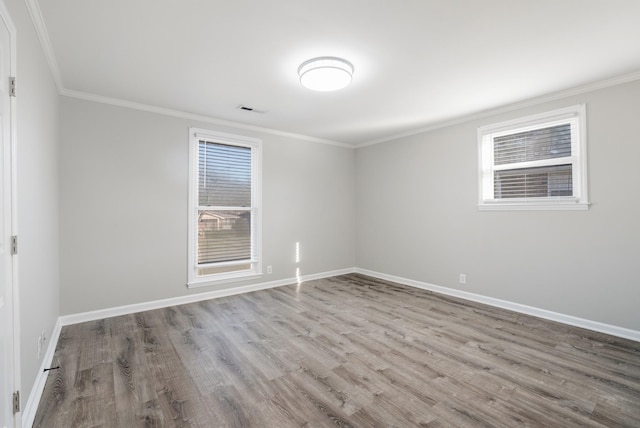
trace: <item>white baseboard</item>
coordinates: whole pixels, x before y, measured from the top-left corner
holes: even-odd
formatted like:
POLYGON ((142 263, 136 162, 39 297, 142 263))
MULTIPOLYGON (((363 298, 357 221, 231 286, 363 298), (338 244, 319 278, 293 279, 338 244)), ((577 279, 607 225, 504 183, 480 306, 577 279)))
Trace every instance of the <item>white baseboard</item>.
POLYGON ((251 285, 195 294, 191 295, 140 303, 69 315, 59 317, 52 333, 48 346, 27 401, 22 412, 21 427, 31 427, 34 422, 38 406, 46 384, 48 372, 43 371, 51 366, 58 341, 63 326, 84 322, 91 321, 149 310, 223 297, 294 284, 301 282, 347 274, 356 272, 354 267, 345 269, 306 275, 299 278, 290 278, 251 285))
MULTIPOLYGON (((59 335, 59 326, 68 325, 167 307, 234 295, 288 285, 306 281, 353 273, 357 273, 414 287, 497 307, 562 323, 640 342, 640 331, 633 330, 530 306, 450 288, 360 268, 349 268, 302 276, 298 278, 291 278, 195 294, 111 308, 76 314, 61 316, 58 321, 56 328, 59 335)), ((49 344, 55 351, 55 341, 51 340, 49 344)))
POLYGON ((46 368, 51 367, 55 351, 61 331, 62 325, 60 318, 58 318, 48 343, 48 345, 38 372, 35 381, 21 415, 21 427, 32 427, 34 422, 38 406, 44 390, 47 378, 49 372, 45 372, 46 368))
POLYGON ((521 304, 449 288, 368 270, 366 269, 356 268, 354 272, 380 279, 389 281, 446 295, 505 309, 557 322, 615 336, 640 342, 640 331, 633 330, 563 314, 521 304))
POLYGON ((63 316, 58 318, 39 371, 26 404, 22 413, 22 427, 29 427, 33 424, 38 406, 47 380, 47 375, 43 370, 51 365, 59 337, 63 326, 155 309, 234 295, 288 285, 308 281, 352 273, 358 273, 380 279, 463 299, 509 310, 578 327, 640 342, 640 331, 610 325, 503 300, 391 275, 360 268, 344 269, 303 276, 299 278, 291 278, 209 292, 202 293, 111 308, 63 316))
POLYGON ((355 272, 355 268, 349 268, 347 269, 337 270, 302 276, 299 278, 291 278, 237 287, 232 287, 225 289, 171 298, 128 305, 63 316, 59 318, 62 326, 97 320, 106 318, 162 308, 229 296, 283 286, 311 280, 326 278, 334 276, 347 274, 355 272))

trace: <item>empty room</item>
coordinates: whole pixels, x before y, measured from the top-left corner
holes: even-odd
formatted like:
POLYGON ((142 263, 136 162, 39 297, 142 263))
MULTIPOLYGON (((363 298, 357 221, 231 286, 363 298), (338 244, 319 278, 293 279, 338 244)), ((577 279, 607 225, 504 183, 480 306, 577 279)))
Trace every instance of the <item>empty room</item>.
POLYGON ((0 131, 3 155, 0 194, 2 210, 0 320, 0 427, 639 427, 640 423, 640 160, 640 0, 326 0, 199 0, 0 0, 0 131))

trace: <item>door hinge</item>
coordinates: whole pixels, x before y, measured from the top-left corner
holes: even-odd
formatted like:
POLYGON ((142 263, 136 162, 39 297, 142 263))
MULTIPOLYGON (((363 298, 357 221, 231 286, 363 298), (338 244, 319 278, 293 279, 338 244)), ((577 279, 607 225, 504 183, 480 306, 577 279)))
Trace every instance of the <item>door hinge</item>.
POLYGON ((17 235, 13 235, 11 238, 11 255, 17 255, 18 253, 18 239, 17 235))
POLYGON ((17 391, 13 393, 13 412, 14 414, 20 412, 20 393, 21 392, 17 391))
POLYGON ((9 88, 10 96, 12 97, 16 97, 16 81, 15 77, 10 77, 10 83, 9 88))

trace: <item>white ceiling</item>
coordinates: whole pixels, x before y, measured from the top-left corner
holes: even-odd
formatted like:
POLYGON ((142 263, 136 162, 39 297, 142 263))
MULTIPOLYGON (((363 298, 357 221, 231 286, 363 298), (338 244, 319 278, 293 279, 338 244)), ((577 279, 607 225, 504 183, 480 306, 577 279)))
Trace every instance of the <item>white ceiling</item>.
POLYGON ((85 93, 353 145, 366 144, 472 114, 602 80, 639 72, 640 68, 640 0, 182 0, 28 0, 62 94, 85 93), (353 84, 340 92, 315 93, 300 86, 296 70, 303 61, 318 56, 341 56, 355 65, 353 84), (239 110, 241 104, 263 111, 259 113, 239 110))

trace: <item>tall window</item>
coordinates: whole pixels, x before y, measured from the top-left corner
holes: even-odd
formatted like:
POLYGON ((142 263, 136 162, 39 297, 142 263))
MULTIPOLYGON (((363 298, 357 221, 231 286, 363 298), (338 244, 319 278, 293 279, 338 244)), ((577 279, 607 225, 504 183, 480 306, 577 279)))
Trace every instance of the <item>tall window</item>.
POLYGON ((261 273, 259 236, 260 220, 259 194, 260 182, 259 172, 261 144, 261 140, 198 129, 190 128, 190 203, 189 234, 189 274, 188 283, 190 287, 206 285, 219 281, 240 280, 261 273))
POLYGON ((588 209, 587 193, 585 137, 585 107, 581 105, 478 128, 480 167, 480 209, 588 209))

